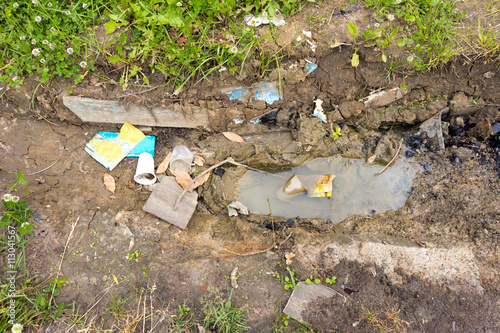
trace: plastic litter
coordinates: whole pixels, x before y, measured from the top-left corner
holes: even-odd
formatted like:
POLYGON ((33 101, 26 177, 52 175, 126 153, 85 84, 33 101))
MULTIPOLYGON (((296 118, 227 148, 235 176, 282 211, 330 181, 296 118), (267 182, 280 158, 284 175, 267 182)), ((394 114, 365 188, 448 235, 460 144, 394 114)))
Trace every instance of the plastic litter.
POLYGON ((326 116, 323 111, 322 105, 323 101, 320 99, 318 99, 313 102, 317 105, 316 106, 312 115, 312 116, 316 117, 321 120, 325 123, 327 123, 327 119, 326 116))
POLYGON ((139 157, 134 178, 136 182, 142 185, 153 185, 156 181, 156 177, 154 169, 154 160, 152 155, 146 152, 144 152, 139 155, 139 157))
MULTIPOLYGON (((443 112, 448 112, 450 108, 446 107, 439 112, 431 118, 427 120, 420 125, 419 132, 420 134, 424 132, 428 134, 426 135, 432 140, 436 140, 439 148, 441 150, 445 148, 444 140, 442 132, 441 116, 443 112)), ((436 142, 432 142, 430 143, 435 144, 436 142)))
POLYGON ((281 198, 285 195, 288 196, 292 196, 305 192, 306 190, 305 186, 302 183, 299 178, 295 173, 285 184, 281 190, 277 193, 278 197, 281 198))
POLYGON ((179 145, 174 147, 170 161, 169 169, 173 172, 181 172, 188 173, 191 169, 191 165, 193 161, 193 155, 191 151, 187 147, 183 145, 179 145))
POLYGON ((311 73, 317 69, 318 67, 318 65, 314 63, 310 63, 306 62, 305 66, 306 70, 306 74, 304 75, 307 75, 311 73))
POLYGON ((279 93, 274 83, 260 82, 261 83, 257 83, 254 87, 256 89, 255 98, 255 99, 264 101, 268 104, 270 105, 275 101, 279 100, 280 98, 279 93))
POLYGON ((283 199, 300 194, 306 192, 308 197, 331 197, 333 185, 332 183, 335 177, 336 176, 328 174, 326 175, 303 175, 299 177, 298 175, 294 174, 277 193, 278 198, 283 199))
POLYGON ((316 181, 316 185, 308 191, 308 196, 311 197, 331 197, 332 191, 332 187, 333 187, 332 183, 335 177, 334 175, 324 175, 318 177, 320 178, 316 181))
POLYGON ((110 171, 138 145, 145 136, 142 132, 126 121, 120 130, 119 135, 114 138, 109 138, 96 134, 85 146, 85 151, 87 152, 95 159, 110 171))
POLYGON ((228 212, 229 216, 238 216, 239 214, 244 215, 248 215, 249 213, 248 208, 240 202, 238 201, 234 201, 228 205, 228 212))
MULTIPOLYGON (((139 157, 140 153, 146 152, 150 154, 154 157, 155 147, 155 137, 153 136, 145 136, 139 143, 126 157, 139 157)), ((117 137, 120 133, 112 132, 99 132, 99 135, 103 138, 109 139, 113 139, 117 137)))
POLYGON ((259 16, 247 15, 243 18, 245 22, 248 26, 257 27, 264 24, 270 24, 270 23, 276 26, 282 26, 286 24, 286 22, 281 14, 277 9, 276 12, 276 16, 274 17, 269 17, 268 13, 266 12, 261 13, 259 16))
POLYGON ((230 100, 238 100, 245 103, 250 102, 254 100, 260 100, 264 101, 269 104, 280 99, 279 92, 274 83, 270 82, 261 82, 254 84, 251 88, 241 87, 237 87, 225 88, 220 91, 227 95, 230 100))

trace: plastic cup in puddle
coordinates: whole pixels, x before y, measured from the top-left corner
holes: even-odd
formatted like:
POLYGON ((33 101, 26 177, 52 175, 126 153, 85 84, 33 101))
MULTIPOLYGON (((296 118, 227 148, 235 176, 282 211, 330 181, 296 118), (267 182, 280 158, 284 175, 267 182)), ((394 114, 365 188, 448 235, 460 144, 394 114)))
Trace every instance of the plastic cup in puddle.
POLYGON ((183 145, 175 146, 172 152, 169 168, 171 172, 178 173, 183 172, 188 174, 191 169, 191 165, 193 161, 193 155, 191 151, 187 147, 183 145))
POLYGON ((134 180, 138 183, 142 185, 153 185, 156 181, 156 176, 154 172, 154 161, 152 155, 146 152, 142 152, 139 156, 135 175, 134 180))

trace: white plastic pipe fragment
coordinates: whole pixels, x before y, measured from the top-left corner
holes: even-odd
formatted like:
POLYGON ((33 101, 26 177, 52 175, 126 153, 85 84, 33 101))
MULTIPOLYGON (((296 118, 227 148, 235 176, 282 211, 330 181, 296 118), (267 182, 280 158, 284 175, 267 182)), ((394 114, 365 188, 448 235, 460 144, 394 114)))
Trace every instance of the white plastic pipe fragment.
POLYGON ((156 176, 154 170, 154 161, 152 155, 146 152, 144 152, 139 155, 136 171, 134 178, 135 182, 136 182, 142 185, 153 185, 156 181, 156 176))

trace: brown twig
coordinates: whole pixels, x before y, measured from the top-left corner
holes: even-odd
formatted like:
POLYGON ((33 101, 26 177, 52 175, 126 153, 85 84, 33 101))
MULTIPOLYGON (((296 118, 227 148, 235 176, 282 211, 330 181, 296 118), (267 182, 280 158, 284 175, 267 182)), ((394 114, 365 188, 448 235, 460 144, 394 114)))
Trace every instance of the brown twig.
POLYGON ((216 164, 205 170, 192 180, 177 199, 174 206, 174 210, 176 210, 180 201, 191 186, 199 179, 207 173, 220 166, 226 163, 229 163, 238 166, 242 166, 246 168, 251 170, 260 172, 279 177, 281 177, 282 176, 275 175, 265 171, 253 168, 243 164, 236 162, 232 157, 228 157, 228 158, 219 163, 216 164))
POLYGON ((394 156, 391 160, 380 172, 376 173, 373 177, 363 184, 364 185, 371 181, 377 177, 385 171, 393 162, 397 157, 401 149, 403 144, 403 140, 401 140, 398 148, 394 156))
MULTIPOLYGON (((72 223, 70 232, 67 239, 62 256, 60 262, 58 269, 58 271, 55 278, 58 279, 58 278, 61 273, 62 265, 69 242, 73 234, 75 228, 80 218, 79 216, 74 223, 72 223)), ((55 289, 57 285, 55 282, 52 290, 51 297, 49 301, 49 309, 53 298, 55 289)))
POLYGON ((268 197, 267 199, 268 205, 269 207, 271 220, 273 232, 273 243, 275 240, 275 234, 274 223, 274 219, 272 211, 270 201, 268 197))
POLYGON ((257 116, 250 119, 250 121, 255 121, 266 115, 271 113, 279 109, 274 109, 269 111, 268 111, 262 114, 257 116))

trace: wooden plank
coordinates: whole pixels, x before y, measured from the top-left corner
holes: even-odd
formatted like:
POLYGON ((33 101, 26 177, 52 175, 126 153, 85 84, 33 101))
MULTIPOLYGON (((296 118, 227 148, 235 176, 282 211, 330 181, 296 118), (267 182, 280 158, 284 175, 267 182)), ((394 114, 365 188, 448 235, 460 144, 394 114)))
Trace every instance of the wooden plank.
POLYGON ((109 100, 99 100, 76 96, 63 96, 63 104, 67 107, 84 122, 109 123, 121 123, 128 122, 134 125, 189 128, 209 127, 210 125, 208 110, 197 106, 183 106, 176 104, 171 108, 164 108, 158 107, 150 108, 143 106, 131 104, 123 104, 117 101, 109 100))
POLYGON ((148 199, 142 209, 168 222, 177 226, 182 229, 186 228, 192 216, 197 205, 198 194, 194 191, 185 193, 176 210, 174 210, 174 206, 177 199, 183 191, 182 187, 176 182, 174 177, 165 177, 160 184, 156 184, 152 194, 148 199))

